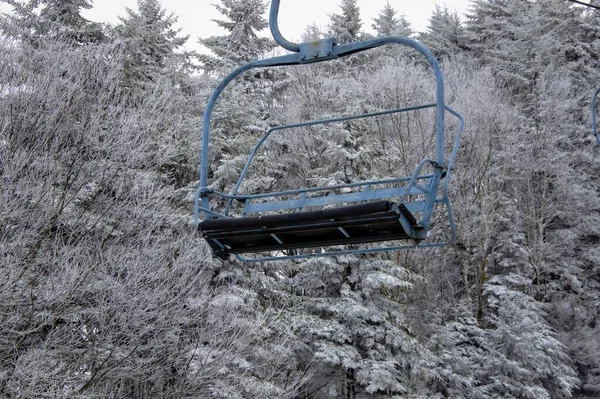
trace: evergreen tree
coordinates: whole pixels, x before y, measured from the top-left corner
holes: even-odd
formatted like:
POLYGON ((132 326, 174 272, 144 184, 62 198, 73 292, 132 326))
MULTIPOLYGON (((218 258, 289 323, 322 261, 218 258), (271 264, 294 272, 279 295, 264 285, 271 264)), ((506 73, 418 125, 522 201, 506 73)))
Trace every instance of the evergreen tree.
POLYGON ((213 20, 227 32, 222 36, 214 36, 204 39, 200 39, 199 43, 205 46, 213 54, 200 57, 203 67, 207 71, 223 73, 233 68, 258 58, 273 47, 272 40, 261 37, 257 34, 268 27, 268 22, 263 16, 266 10, 266 3, 262 0, 222 0, 220 5, 214 6, 226 19, 213 20))
MULTIPOLYGON (((586 86, 586 91, 598 75, 596 66, 598 55, 595 51, 592 37, 595 28, 584 20, 580 7, 573 7, 558 0, 543 0, 535 2, 512 1, 495 2, 475 1, 467 25, 470 46, 475 55, 486 65, 490 66, 503 83, 509 88, 526 113, 531 116, 539 110, 541 97, 539 91, 545 81, 555 80, 565 75, 571 77, 572 83, 579 87, 586 86)), ((573 110, 583 119, 581 112, 584 102, 580 99, 578 104, 573 110)))
MULTIPOLYGON (((521 292, 506 288, 506 281, 500 283, 499 279, 494 279, 486 285, 484 294, 488 304, 488 315, 483 323, 472 317, 465 308, 460 309, 457 320, 443 325, 434 333, 429 342, 431 348, 439 362, 437 371, 441 378, 435 385, 435 389, 446 397, 487 398, 505 397, 526 398, 569 398, 578 381, 564 347, 556 338, 552 330, 543 317, 545 315, 538 303, 521 292)), ((524 282, 518 275, 509 276, 511 283, 524 282)))
POLYGON ((397 11, 392 7, 388 1, 384 9, 380 11, 379 16, 373 20, 372 28, 375 29, 377 36, 394 36, 409 37, 414 33, 411 28, 410 24, 402 14, 397 19, 396 17, 397 11))
MULTIPOLYGON (((260 69, 254 72, 251 76, 246 75, 233 81, 222 95, 219 106, 215 108, 212 118, 212 137, 215 153, 221 155, 221 160, 210 164, 215 168, 213 185, 220 190, 230 189, 238 176, 257 135, 264 133, 273 97, 273 71, 260 69)), ((217 77, 221 77, 240 65, 259 58, 274 46, 272 41, 258 36, 259 32, 269 26, 263 16, 266 10, 266 3, 262 0, 223 0, 220 5, 214 5, 226 18, 215 21, 226 30, 226 35, 200 39, 200 43, 207 47, 213 54, 200 56, 203 70, 217 77)), ((268 179, 267 175, 258 179, 268 179)), ((253 190, 260 185, 255 184, 253 190)))
POLYGON ((3 204, 0 211, 0 300, 2 331, 0 335, 0 397, 179 398, 297 398, 299 379, 287 371, 297 363, 287 334, 274 331, 270 322, 278 316, 256 305, 256 295, 225 283, 213 283, 215 264, 189 225, 191 203, 186 198, 195 191, 194 177, 177 184, 163 171, 164 162, 174 153, 183 158, 181 169, 197 169, 184 158, 196 150, 198 127, 184 121, 198 121, 204 94, 188 98, 170 84, 156 84, 133 108, 120 93, 123 51, 107 45, 74 46, 49 40, 36 47, 10 40, 11 51, 0 52, 2 88, 0 139, 0 182, 3 204))
POLYGON ((68 42, 72 44, 82 44, 102 41, 105 37, 99 24, 91 22, 81 16, 81 11, 92 8, 92 0, 29 0, 25 3, 15 0, 2 0, 0 3, 5 3, 11 6, 13 12, 5 15, 0 26, 4 33, 18 38, 25 39, 33 43, 37 42, 41 37, 68 42))
POLYGON ((360 10, 357 4, 357 0, 342 0, 340 6, 341 10, 341 14, 331 14, 330 16, 329 35, 336 38, 339 43, 345 43, 354 42, 360 40, 362 23, 360 17, 360 10))
POLYGON ((302 41, 305 42, 322 39, 324 36, 324 34, 320 27, 314 23, 305 27, 305 28, 301 37, 302 41))
POLYGON ((491 359, 497 358, 498 354, 491 345, 486 331, 479 326, 477 320, 472 316, 467 308, 462 307, 457 311, 456 320, 437 326, 428 343, 429 348, 437 359, 436 371, 440 378, 432 384, 432 390, 439 393, 448 398, 482 398, 489 399, 493 397, 482 383, 485 378, 486 369, 490 363, 491 359))
MULTIPOLYGON (((477 2, 474 16, 479 12, 479 19, 469 21, 469 31, 487 34, 487 44, 475 43, 474 50, 484 64, 490 66, 501 83, 511 93, 518 123, 504 131, 510 138, 496 156, 502 167, 496 174, 509 177, 498 189, 497 198, 504 198, 501 208, 495 212, 507 220, 498 227, 510 234, 492 245, 492 253, 497 260, 496 267, 488 274, 506 276, 511 269, 532 282, 521 286, 522 293, 549 304, 550 313, 544 316, 562 331, 559 336, 577 362, 585 364, 582 380, 587 381, 590 388, 595 389, 594 375, 600 364, 581 354, 600 345, 589 333, 596 328, 593 318, 581 316, 596 305, 584 298, 589 281, 584 270, 591 271, 590 253, 581 237, 598 234, 596 213, 591 214, 583 209, 599 209, 596 179, 583 171, 598 168, 585 160, 577 161, 586 134, 581 133, 581 123, 587 124, 587 117, 582 114, 588 106, 591 81, 597 80, 597 52, 593 50, 596 28, 586 21, 590 13, 556 0, 542 0, 534 2, 477 2), (572 345, 582 336, 588 337, 583 351, 580 345, 572 345), (565 312, 565 308, 577 310, 578 316, 565 312)), ((505 285, 506 279, 496 279, 496 285, 505 285)))
POLYGON ((505 277, 491 279, 484 292, 489 313, 484 323, 489 326, 489 342, 498 355, 486 365, 490 377, 486 389, 492 396, 509 395, 516 397, 555 398, 570 398, 572 392, 579 382, 563 346, 556 338, 550 326, 544 318, 546 315, 539 303, 516 288, 520 286, 526 287, 528 283, 527 279, 518 275, 510 274, 505 277))
POLYGON ((438 58, 453 56, 465 51, 467 47, 466 31, 461 22, 457 13, 449 11, 446 5, 442 8, 437 4, 429 20, 429 24, 426 31, 420 35, 419 40, 438 58))
MULTIPOLYGON (((532 10, 532 18, 537 17, 540 21, 531 27, 537 33, 540 50, 540 58, 538 62, 546 68, 539 68, 546 73, 555 73, 559 75, 567 75, 573 84, 578 88, 577 92, 588 90, 589 86, 595 86, 600 76, 598 69, 600 55, 597 38, 600 33, 598 12, 585 12, 579 7, 566 7, 558 0, 539 0, 532 10)), ((585 104, 580 100, 577 109, 585 104)))
POLYGON ((496 1, 480 0, 472 0, 469 12, 466 16, 470 47, 475 56, 485 62, 486 51, 490 51, 496 47, 501 37, 507 36, 511 35, 511 30, 507 26, 511 21, 510 14, 508 7, 512 0, 500 0, 496 1))
POLYGON ((118 38, 123 41, 126 55, 126 60, 124 66, 124 82, 126 86, 142 86, 150 82, 154 82, 161 76, 169 75, 173 76, 180 66, 185 64, 185 59, 191 55, 177 52, 188 40, 188 36, 179 37, 180 29, 173 28, 177 21, 177 17, 162 8, 159 0, 138 0, 138 11, 127 8, 127 16, 120 19, 121 23, 116 27, 115 32, 118 38))
POLYGON ((69 41, 80 42, 96 41, 101 38, 99 37, 100 31, 92 32, 89 27, 98 27, 81 16, 81 10, 92 8, 91 0, 46 0, 45 6, 40 12, 40 19, 42 26, 42 32, 46 32, 57 37, 63 38, 69 41))
POLYGON ((305 342, 307 346, 306 353, 310 356, 312 369, 315 374, 311 386, 322 391, 325 397, 340 398, 359 398, 408 397, 428 392, 428 386, 439 377, 434 369, 435 361, 428 349, 421 345, 408 323, 403 309, 405 296, 412 286, 410 273, 390 260, 345 256, 336 258, 316 260, 286 265, 275 286, 270 287, 281 301, 299 303, 295 308, 284 311, 283 323, 291 327, 300 341, 305 342))

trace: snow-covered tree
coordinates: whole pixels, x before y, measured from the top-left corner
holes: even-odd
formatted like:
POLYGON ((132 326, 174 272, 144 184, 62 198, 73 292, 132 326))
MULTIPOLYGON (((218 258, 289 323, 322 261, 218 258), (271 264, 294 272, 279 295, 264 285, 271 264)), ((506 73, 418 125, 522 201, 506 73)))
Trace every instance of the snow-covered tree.
POLYGON ((199 40, 199 43, 206 47, 213 54, 200 57, 204 70, 211 72, 216 71, 221 74, 245 63, 259 58, 273 47, 272 40, 257 35, 268 27, 268 22, 265 18, 266 4, 264 0, 221 0, 220 4, 214 6, 225 18, 214 20, 218 26, 225 30, 227 34, 220 36, 213 36, 199 40))
POLYGON ((188 36, 180 36, 180 29, 176 29, 177 17, 163 9, 159 0, 138 0, 137 10, 126 8, 127 15, 120 18, 120 24, 114 29, 118 40, 123 42, 125 55, 124 72, 124 86, 143 86, 151 82, 155 82, 163 76, 175 77, 180 69, 186 65, 186 61, 190 54, 183 53, 181 49, 188 39, 188 36))
MULTIPOLYGON (((471 2, 469 12, 466 16, 467 18, 467 29, 469 33, 469 44, 476 57, 485 61, 488 53, 496 50, 501 39, 514 37, 513 28, 514 16, 510 9, 511 5, 518 3, 512 0, 486 1, 488 0, 475 0, 471 2)), ((524 7, 528 6, 527 2, 522 2, 524 7)))
POLYGON ((372 27, 376 32, 377 36, 395 36, 408 37, 412 36, 413 32, 410 24, 403 15, 396 17, 397 11, 392 7, 388 1, 377 17, 373 19, 372 27))
POLYGON ((479 326, 477 321, 466 308, 459 308, 455 319, 442 325, 437 325, 435 330, 428 343, 430 349, 437 360, 436 370, 439 379, 432 384, 432 391, 449 398, 483 398, 490 399, 494 397, 483 385, 483 381, 487 372, 486 368, 498 354, 490 343, 487 332, 479 326))
MULTIPOLYGON (((214 161, 210 165, 214 169, 212 185, 219 190, 229 190, 237 180, 252 147, 268 127, 268 120, 273 107, 280 80, 286 80, 281 72, 260 69, 235 79, 222 94, 212 116, 212 138, 214 161)), ((266 3, 261 0, 244 1, 240 0, 223 0, 221 5, 215 6, 223 15, 224 19, 215 21, 227 30, 224 36, 215 36, 200 40, 213 54, 200 57, 204 70, 214 76, 219 78, 245 63, 260 58, 269 50, 273 48, 273 41, 259 36, 259 32, 269 26, 263 16, 266 10, 266 3)), ((269 186, 269 174, 264 174, 253 175, 258 181, 247 180, 242 188, 249 189, 253 192, 263 186, 269 186)), ((262 159, 260 155, 255 164, 262 165, 262 159)))
POLYGON ((362 23, 360 16, 360 9, 357 4, 357 0, 342 0, 340 6, 340 13, 338 14, 334 13, 329 15, 330 20, 329 29, 329 35, 336 38, 339 43, 345 43, 354 42, 360 40, 362 23))
POLYGON ((306 42, 314 40, 322 39, 325 35, 323 31, 317 24, 313 23, 305 27, 303 32, 301 36, 302 42, 306 42))
POLYGON ((255 293, 238 290, 231 280, 215 281, 215 265, 193 229, 190 217, 197 164, 188 159, 198 146, 197 123, 206 92, 207 79, 199 79, 196 96, 185 95, 167 79, 160 82, 133 106, 121 94, 122 51, 116 46, 98 45, 76 46, 51 40, 33 45, 8 40, 0 45, 11 50, 0 52, 1 97, 0 108, 0 172, 2 206, 0 210, 0 316, 3 325, 0 334, 0 397, 204 397, 293 398, 298 395, 305 370, 298 371, 293 343, 287 331, 273 329, 277 312, 260 304, 255 293), (182 177, 174 178, 164 165, 173 154, 178 155, 182 177))
POLYGON ((545 314, 540 304, 532 298, 516 289, 520 285, 526 286, 529 282, 519 275, 510 275, 505 278, 497 278, 491 279, 484 292, 486 298, 488 310, 485 323, 490 326, 489 341, 500 356, 495 358, 487 366, 490 378, 485 389, 493 395, 510 395, 515 397, 532 398, 570 398, 572 392, 579 382, 563 345, 556 338, 555 334, 544 318, 545 314), (512 289, 506 287, 512 285, 512 289))
POLYGON ((16 0, 2 0, 0 3, 8 4, 12 10, 2 18, 1 28, 4 33, 20 39, 25 39, 31 42, 36 42, 41 37, 62 41, 66 41, 72 44, 81 44, 99 42, 105 39, 100 25, 89 21, 82 17, 81 11, 92 8, 92 0, 30 0, 23 2, 16 0))
POLYGON ((536 76, 536 71, 528 66, 535 61, 538 48, 531 46, 529 40, 531 32, 531 9, 534 3, 511 0, 504 0, 492 2, 481 0, 477 0, 472 3, 471 13, 467 15, 467 27, 469 47, 476 57, 482 61, 485 65, 489 65, 504 83, 516 94, 525 95, 530 92, 536 76))
POLYGON ((437 4, 429 20, 427 30, 419 35, 419 39, 436 57, 441 58, 457 55, 467 50, 466 31, 456 11, 452 12, 446 6, 442 7, 437 4))

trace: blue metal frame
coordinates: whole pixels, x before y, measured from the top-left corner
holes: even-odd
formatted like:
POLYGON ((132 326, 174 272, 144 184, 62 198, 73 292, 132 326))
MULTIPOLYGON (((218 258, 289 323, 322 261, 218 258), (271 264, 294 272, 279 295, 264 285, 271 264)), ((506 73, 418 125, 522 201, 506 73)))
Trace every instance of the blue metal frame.
MULTIPOLYGON (((201 219, 208 219, 216 217, 228 218, 233 200, 245 203, 242 215, 249 213, 268 212, 286 209, 290 210, 341 203, 396 197, 398 203, 403 203, 411 196, 422 196, 424 200, 405 204, 411 211, 421 215, 419 223, 423 228, 422 233, 414 232, 414 238, 425 239, 429 229, 434 208, 438 204, 445 206, 450 228, 450 237, 445 241, 415 245, 386 246, 375 248, 286 256, 273 256, 253 258, 236 257, 243 261, 261 261, 287 259, 297 259, 335 255, 390 251, 415 248, 437 247, 449 244, 455 237, 455 226, 448 194, 450 175, 464 126, 464 118, 444 103, 444 84, 441 69, 435 57, 421 44, 411 39, 400 37, 386 37, 348 44, 339 45, 331 38, 300 44, 295 44, 285 40, 279 31, 277 21, 280 0, 272 0, 270 15, 270 28, 275 41, 293 54, 254 61, 239 67, 226 76, 211 95, 205 110, 203 123, 200 174, 200 184, 195 196, 195 224, 199 224, 201 219), (414 49, 426 58, 433 71, 436 83, 436 103, 343 117, 279 126, 269 129, 254 147, 236 184, 229 194, 217 192, 208 187, 210 126, 211 118, 216 102, 223 91, 235 78, 252 69, 277 66, 287 66, 331 60, 389 44, 403 45, 414 49), (281 130, 412 111, 434 107, 436 111, 436 159, 424 159, 416 168, 412 176, 380 181, 372 181, 328 187, 308 188, 256 195, 238 195, 238 191, 256 154, 272 133, 281 130), (458 118, 459 126, 449 160, 445 160, 445 111, 458 118), (226 201, 225 209, 222 213, 211 209, 209 196, 216 196, 226 201), (407 183, 403 186, 386 189, 372 190, 374 185, 407 183), (359 188, 363 191, 351 194, 331 194, 334 190, 359 188), (422 174, 422 169, 427 165, 433 166, 433 173, 422 174), (295 195, 300 198, 283 201, 276 199, 295 195), (271 197, 272 202, 253 203, 256 199, 263 201, 271 197), (444 184, 440 191, 440 180, 445 177, 444 184), (314 195, 308 198, 308 192, 314 195)), ((400 222, 408 227, 409 223, 400 215, 400 222)))
POLYGON ((600 93, 600 88, 598 88, 594 94, 592 101, 591 107, 592 113, 592 125, 593 133, 596 139, 598 145, 600 145, 600 136, 598 132, 597 121, 597 103, 598 97, 600 93))

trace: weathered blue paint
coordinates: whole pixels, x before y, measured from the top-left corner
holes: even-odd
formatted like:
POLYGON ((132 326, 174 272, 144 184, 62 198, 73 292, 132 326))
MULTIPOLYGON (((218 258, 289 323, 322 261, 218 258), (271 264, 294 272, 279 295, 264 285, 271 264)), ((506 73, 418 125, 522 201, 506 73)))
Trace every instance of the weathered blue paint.
MULTIPOLYGON (((446 241, 418 244, 419 249, 446 245, 454 240, 455 228, 448 192, 450 176, 464 127, 464 120, 460 114, 445 105, 443 76, 438 62, 428 49, 414 40, 402 37, 386 37, 348 44, 339 45, 331 38, 299 44, 290 43, 280 34, 277 22, 280 0, 272 0, 270 14, 270 28, 275 41, 292 54, 251 62, 235 69, 222 80, 211 96, 205 109, 203 122, 199 189, 195 195, 195 224, 199 224, 201 220, 217 217, 229 217, 233 201, 244 202, 244 213, 269 212, 280 210, 301 210, 306 208, 340 203, 355 202, 394 197, 397 203, 404 203, 411 211, 420 215, 419 223, 420 229, 412 232, 414 240, 426 238, 435 206, 441 203, 446 209, 451 235, 446 241), (216 192, 208 187, 210 124, 214 108, 222 92, 235 78, 252 69, 277 66, 287 66, 326 61, 390 44, 397 44, 412 48, 426 58, 433 72, 436 84, 436 99, 435 103, 336 118, 298 123, 274 127, 268 130, 252 150, 241 174, 230 194, 216 192), (435 159, 425 159, 416 167, 412 176, 386 180, 355 183, 330 187, 309 188, 254 195, 238 195, 238 191, 258 151, 273 132, 289 129, 418 110, 435 107, 436 117, 436 150, 435 159), (445 159, 445 115, 446 111, 458 118, 459 124, 450 157, 445 159), (220 212, 211 208, 210 196, 226 200, 226 207, 220 212), (374 189, 372 186, 407 182, 404 186, 389 189, 374 189), (350 194, 332 194, 332 190, 359 188, 363 190, 350 194), (433 167, 433 173, 422 174, 422 170, 427 164, 433 167), (298 199, 285 201, 280 198, 298 194, 298 199), (410 196, 420 195, 424 200, 410 202, 410 196), (308 193, 322 193, 321 197, 307 197, 308 193), (441 180, 443 176, 445 180, 439 195, 441 180)), ((299 259, 323 256, 370 252, 392 251, 417 247, 417 245, 386 246, 381 247, 329 253, 317 253, 302 255, 246 258, 236 255, 239 260, 258 261, 282 259, 299 259)), ((400 222, 410 227, 409 222, 401 215, 400 222)))
POLYGON ((278 23, 278 16, 279 10, 280 0, 272 0, 271 5, 269 19, 269 24, 271 33, 275 41, 282 47, 290 51, 295 52, 300 52, 300 45, 292 43, 285 39, 281 34, 279 30, 278 23))

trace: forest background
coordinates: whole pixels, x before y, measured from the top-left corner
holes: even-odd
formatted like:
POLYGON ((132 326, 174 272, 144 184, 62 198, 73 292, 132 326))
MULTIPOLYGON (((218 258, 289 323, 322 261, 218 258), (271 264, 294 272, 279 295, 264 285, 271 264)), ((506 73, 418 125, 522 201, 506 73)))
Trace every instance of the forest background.
MULTIPOLYGON (((225 73, 244 62, 278 53, 272 41, 257 34, 265 29, 267 4, 261 0, 221 0, 217 5, 226 34, 199 40, 212 53, 199 55, 182 49, 187 40, 175 29, 176 19, 156 0, 143 0, 114 26, 95 24, 80 16, 91 0, 0 0, 14 10, 0 16, 0 204, 0 397, 260 398, 562 398, 600 395, 600 151, 590 131, 590 100, 600 80, 600 13, 562 0, 472 0, 465 22, 446 8, 436 8, 425 33, 415 33, 399 11, 388 5, 374 21, 362 21, 355 0, 343 0, 325 31, 308 25, 304 40, 333 35, 342 43, 364 39, 363 26, 372 25, 378 36, 397 35, 417 38, 440 59, 445 74, 448 104, 465 115, 467 124, 450 187, 459 234, 455 244, 441 249, 248 265, 214 260, 192 222, 193 196, 197 186, 202 112, 208 96, 225 73)), ((265 128, 291 120, 335 116, 407 105, 433 96, 431 72, 417 55, 405 49, 384 49, 328 65, 268 70, 244 76, 224 93, 214 114, 210 183, 221 191, 232 187, 252 146, 265 128)), ((410 119, 396 115, 378 123, 356 122, 329 126, 317 135, 295 135, 274 140, 243 188, 247 193, 294 184, 319 185, 410 174, 416 163, 433 148, 430 116, 424 111, 410 119)))

